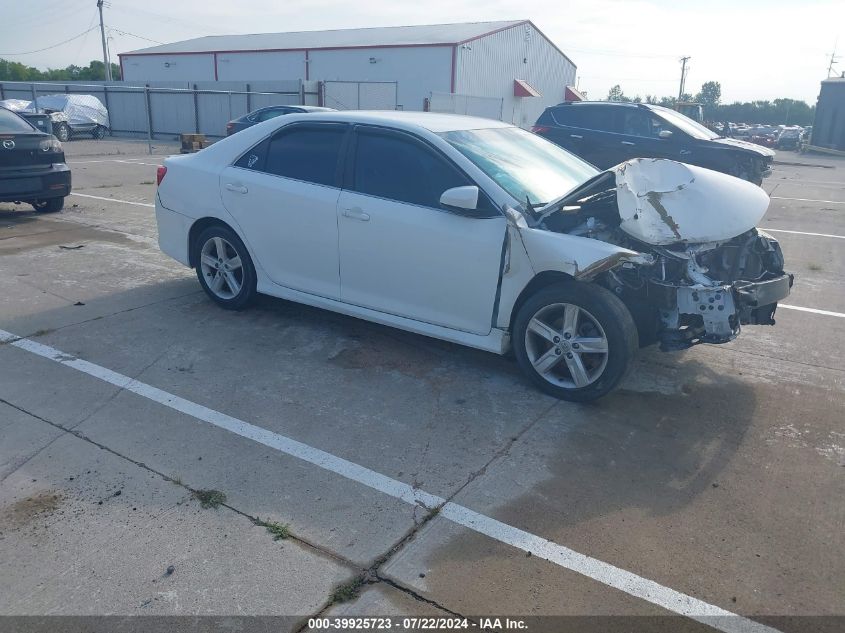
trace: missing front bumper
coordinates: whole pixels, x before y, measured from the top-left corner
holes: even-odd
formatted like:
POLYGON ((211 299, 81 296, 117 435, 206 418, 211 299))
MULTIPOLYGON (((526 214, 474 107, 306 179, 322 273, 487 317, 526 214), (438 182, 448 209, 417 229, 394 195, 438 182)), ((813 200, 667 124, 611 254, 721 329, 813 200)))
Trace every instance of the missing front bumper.
POLYGON ((684 349, 699 343, 725 343, 737 337, 742 325, 773 325, 777 302, 788 296, 793 282, 792 274, 784 274, 764 281, 739 281, 729 284, 714 286, 668 286, 660 284, 657 289, 663 306, 660 311, 663 328, 659 334, 661 349, 665 351, 684 349))

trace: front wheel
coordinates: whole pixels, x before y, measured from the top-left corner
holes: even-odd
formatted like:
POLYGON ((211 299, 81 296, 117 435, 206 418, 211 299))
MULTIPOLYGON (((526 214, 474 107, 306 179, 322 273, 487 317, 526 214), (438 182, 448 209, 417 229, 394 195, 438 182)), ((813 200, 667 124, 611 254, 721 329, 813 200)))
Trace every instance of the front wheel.
POLYGON ((528 299, 517 313, 513 331, 513 348, 518 363, 524 374, 544 392, 561 399, 579 402, 595 400, 607 394, 622 380, 638 347, 637 329, 630 313, 624 304, 608 290, 593 284, 577 282, 563 282, 546 287, 528 299))
POLYGON ((98 124, 92 131, 92 138, 98 140, 102 140, 105 136, 107 131, 105 127, 98 124))
POLYGON ((31 204, 36 211, 46 213, 54 213, 62 210, 64 205, 64 197, 58 197, 56 198, 51 198, 33 201, 31 204))
POLYGON ((228 227, 219 225, 209 227, 201 233, 195 243, 194 259, 198 278, 203 288, 210 298, 223 308, 237 310, 245 308, 256 297, 256 274, 253 264, 245 246, 238 236, 228 227))

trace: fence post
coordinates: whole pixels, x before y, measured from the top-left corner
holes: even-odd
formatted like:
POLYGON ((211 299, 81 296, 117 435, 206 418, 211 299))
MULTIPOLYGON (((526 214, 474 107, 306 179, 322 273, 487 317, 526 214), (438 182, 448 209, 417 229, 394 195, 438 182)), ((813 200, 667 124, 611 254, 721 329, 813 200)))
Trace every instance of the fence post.
POLYGON ((198 97, 198 89, 197 84, 192 84, 193 92, 193 101, 195 124, 195 133, 200 134, 199 110, 198 97))
MULTIPOLYGON (((104 104, 108 113, 111 112, 110 107, 110 102, 108 92, 108 86, 105 84, 103 84, 103 92, 105 104, 104 104)), ((111 115, 109 114, 109 136, 113 136, 111 128, 111 115)))
POLYGON ((147 83, 144 88, 147 122, 148 153, 152 155, 152 145, 153 129, 150 93, 149 86, 147 83))
POLYGON ((246 90, 246 107, 247 113, 251 112, 252 111, 251 102, 251 87, 249 83, 245 84, 246 90))
POLYGON ((5 100, 4 86, 2 82, 0 82, 0 100, 5 100))
POLYGON ((232 93, 230 90, 228 93, 228 112, 229 116, 228 120, 231 121, 233 117, 232 116, 232 93))
POLYGON ((306 105, 305 88, 304 83, 301 78, 299 81, 299 97, 300 105, 306 105))
POLYGON ((35 87, 35 83, 31 83, 31 92, 33 99, 33 103, 35 112, 37 113, 38 111, 37 96, 37 92, 35 87))
POLYGON ((318 93, 318 106, 323 107, 324 105, 324 81, 318 81, 317 89, 318 93))

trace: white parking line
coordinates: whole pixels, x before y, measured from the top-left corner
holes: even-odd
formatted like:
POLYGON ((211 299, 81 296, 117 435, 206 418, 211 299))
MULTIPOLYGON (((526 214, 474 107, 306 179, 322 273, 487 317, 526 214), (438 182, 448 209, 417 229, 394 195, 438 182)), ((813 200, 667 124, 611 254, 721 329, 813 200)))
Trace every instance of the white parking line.
POLYGON ((821 200, 815 199, 795 198, 789 197, 769 196, 773 199, 794 201, 815 202, 819 203, 832 204, 845 204, 845 201, 841 201, 821 200))
POLYGON ((130 201, 112 198, 72 192, 70 195, 75 196, 89 198, 104 201, 114 202, 138 206, 154 208, 155 204, 130 201))
POLYGON ((114 163, 136 165, 142 165, 157 166, 162 163, 138 162, 143 159, 106 159, 104 160, 76 161, 66 161, 67 164, 72 165, 90 164, 107 163, 114 163))
POLYGON ((791 305, 779 303, 777 307, 788 309, 818 314, 828 316, 838 317, 841 318, 845 318, 845 313, 836 312, 817 309, 791 305))
POLYGON ((0 341, 73 369, 148 399, 171 409, 299 459, 412 505, 423 505, 429 509, 440 507, 440 515, 457 524, 643 600, 728 633, 777 633, 777 630, 669 588, 658 583, 484 515, 332 454, 185 399, 95 364, 66 354, 54 348, 0 330, 0 341))
POLYGON ((766 227, 761 227, 762 230, 766 232, 770 232, 792 234, 832 238, 845 239, 845 236, 841 235, 825 234, 799 231, 774 229, 766 227))

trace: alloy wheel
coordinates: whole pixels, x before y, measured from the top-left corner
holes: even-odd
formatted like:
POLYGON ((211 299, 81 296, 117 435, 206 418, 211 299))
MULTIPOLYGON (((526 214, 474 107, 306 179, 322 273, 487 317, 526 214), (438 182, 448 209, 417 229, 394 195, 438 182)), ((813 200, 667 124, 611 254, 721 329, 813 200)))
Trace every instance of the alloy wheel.
POLYGON ((543 307, 532 316, 525 332, 525 349, 529 360, 535 371, 548 382, 559 387, 573 389, 585 387, 598 380, 606 368, 608 360, 608 338, 597 319, 588 311, 576 305, 567 303, 555 303, 543 307))
POLYGON ((210 291, 220 299, 229 300, 237 297, 243 287, 244 279, 244 272, 241 259, 236 250, 228 241, 221 237, 213 237, 204 243, 200 255, 200 265, 203 277, 210 291))

